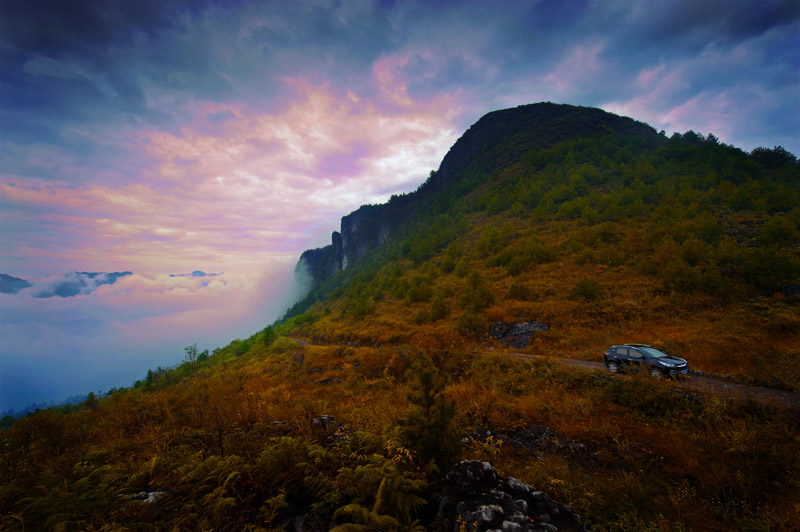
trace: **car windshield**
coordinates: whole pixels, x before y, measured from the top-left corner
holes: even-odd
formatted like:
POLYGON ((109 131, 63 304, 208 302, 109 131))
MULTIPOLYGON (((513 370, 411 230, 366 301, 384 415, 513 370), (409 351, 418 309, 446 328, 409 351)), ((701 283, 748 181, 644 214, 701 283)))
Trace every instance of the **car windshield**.
POLYGON ((653 348, 647 347, 639 347, 638 350, 652 358, 668 358, 668 355, 660 351, 653 348))

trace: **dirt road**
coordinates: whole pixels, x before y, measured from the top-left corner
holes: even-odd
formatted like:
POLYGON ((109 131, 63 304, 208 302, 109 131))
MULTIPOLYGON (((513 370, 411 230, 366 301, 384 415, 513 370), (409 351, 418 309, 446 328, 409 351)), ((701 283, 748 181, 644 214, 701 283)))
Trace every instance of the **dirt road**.
MULTIPOLYGON (((793 392, 777 390, 768 388, 730 382, 724 380, 696 374, 691 374, 674 382, 674 385, 683 389, 735 399, 743 400, 750 399, 788 407, 796 408, 800 407, 800 394, 793 392)), ((502 353, 521 360, 546 360, 571 366, 604 371, 610 374, 602 362, 595 362, 564 358, 550 357, 505 351, 502 353)), ((620 378, 626 378, 623 374, 620 378)))
MULTIPOLYGON (((670 381, 673 385, 682 389, 734 399, 741 400, 751 399, 762 402, 785 407, 800 408, 800 394, 792 392, 731 382, 721 379, 695 374, 691 374, 676 381, 670 381)), ((597 371, 604 371, 611 375, 602 362, 596 362, 565 358, 535 355, 509 351, 484 350, 483 353, 501 353, 522 360, 544 360, 575 367, 579 367, 597 371)), ((301 338, 292 337, 291 339, 303 346, 313 345, 307 341, 301 338)), ((617 378, 630 378, 623 375, 617 375, 617 378)))

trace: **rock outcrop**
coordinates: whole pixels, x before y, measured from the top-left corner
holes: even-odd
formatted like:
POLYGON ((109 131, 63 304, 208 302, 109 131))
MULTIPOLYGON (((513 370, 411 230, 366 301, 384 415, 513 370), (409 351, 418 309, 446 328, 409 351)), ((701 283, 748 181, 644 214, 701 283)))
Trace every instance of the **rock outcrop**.
POLYGON ((489 333, 492 338, 500 340, 504 345, 514 348, 523 348, 527 347, 537 331, 546 331, 550 329, 548 325, 535 320, 509 324, 501 321, 496 322, 490 326, 489 333))
POLYGON ((444 532, 465 530, 469 532, 482 532, 492 530, 507 532, 577 532, 583 529, 580 516, 569 507, 552 500, 545 494, 511 477, 502 478, 490 463, 477 461, 463 461, 450 470, 441 481, 429 487, 428 501, 435 510, 434 529, 444 532))

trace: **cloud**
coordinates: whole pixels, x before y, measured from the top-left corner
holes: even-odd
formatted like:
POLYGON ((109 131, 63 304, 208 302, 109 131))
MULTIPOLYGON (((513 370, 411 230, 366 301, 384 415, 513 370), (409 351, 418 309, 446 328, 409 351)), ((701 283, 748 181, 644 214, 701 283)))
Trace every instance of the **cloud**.
POLYGON ((72 272, 64 274, 63 278, 53 279, 45 279, 35 283, 29 291, 33 297, 40 298, 48 298, 57 296, 62 298, 79 296, 80 295, 88 295, 96 291, 100 286, 107 285, 113 285, 119 278, 132 275, 132 272, 127 271, 123 272, 113 272, 109 273, 99 272, 72 272))
POLYGON ((388 102, 334 92, 330 85, 316 86, 304 80, 284 80, 295 90, 294 102, 279 114, 261 113, 242 104, 204 102, 193 104, 193 119, 177 134, 148 128, 138 133, 149 142, 137 144, 147 160, 158 161, 158 168, 135 183, 106 185, 89 183, 78 186, 59 181, 19 178, 0 184, 2 203, 12 208, 4 215, 10 227, 8 246, 10 259, 30 257, 29 242, 39 242, 39 251, 77 269, 95 268, 152 271, 155 263, 162 272, 188 269, 201 262, 226 271, 251 269, 274 258, 298 253, 308 245, 309 235, 321 226, 336 227, 339 217, 365 202, 385 201, 391 194, 411 191, 439 162, 457 136, 450 123, 459 103, 451 95, 441 95, 434 101, 417 101, 414 108, 400 112, 382 107, 388 102), (225 114, 214 134, 207 134, 208 115, 225 114), (50 233, 68 234, 67 239, 41 237, 50 233), (441 112, 443 105, 452 111, 441 112))
POLYGON ((183 347, 197 342, 203 349, 226 345, 233 339, 248 337, 276 319, 308 289, 303 280, 292 275, 293 262, 284 261, 250 275, 229 274, 205 277, 133 274, 119 277, 114 284, 102 284, 88 297, 53 297, 44 299, 26 296, 24 292, 0 295, 0 409, 21 408, 33 402, 59 400, 73 394, 131 384, 149 369, 179 363, 183 356, 183 347))

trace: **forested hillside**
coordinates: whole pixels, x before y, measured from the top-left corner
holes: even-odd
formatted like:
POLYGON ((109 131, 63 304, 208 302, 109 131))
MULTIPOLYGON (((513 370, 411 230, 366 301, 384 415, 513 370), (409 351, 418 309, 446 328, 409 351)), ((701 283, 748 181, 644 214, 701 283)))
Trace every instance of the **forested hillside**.
POLYGON ((526 529, 651 530, 795 530, 800 527, 800 414, 796 407, 689 391, 677 383, 638 374, 619 376, 559 364, 555 358, 597 361, 612 343, 643 342, 688 360, 693 372, 800 393, 800 164, 782 148, 743 151, 692 131, 667 138, 645 125, 593 109, 542 104, 492 113, 470 128, 419 190, 347 216, 329 248, 307 252, 297 267, 309 269, 315 281, 309 296, 264 330, 208 354, 190 350, 180 368, 154 370, 133 386, 67 411, 45 410, 24 417, 0 434, 0 514, 7 530, 453 530, 486 529, 466 501, 459 511, 443 477, 460 460, 488 461, 503 478, 511 476, 573 509, 581 518, 577 526, 568 508, 526 513, 526 529), (531 323, 523 347, 512 347, 493 332, 531 323), (507 353, 552 357, 522 359, 507 353))

